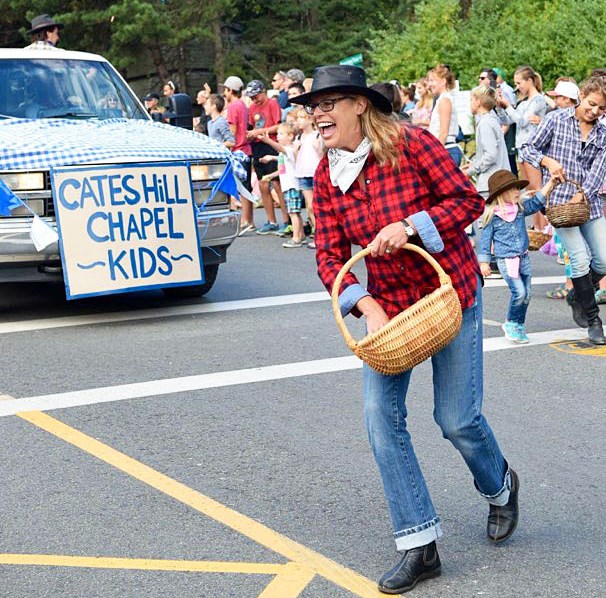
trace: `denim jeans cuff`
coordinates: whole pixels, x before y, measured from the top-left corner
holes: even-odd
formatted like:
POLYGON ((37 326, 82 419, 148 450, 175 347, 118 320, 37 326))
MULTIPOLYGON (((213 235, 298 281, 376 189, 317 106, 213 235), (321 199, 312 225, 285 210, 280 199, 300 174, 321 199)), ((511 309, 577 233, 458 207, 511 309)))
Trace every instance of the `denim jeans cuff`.
POLYGON ((489 503, 495 506, 502 506, 506 505, 508 501, 511 488, 511 476, 509 468, 506 473, 505 478, 503 485, 500 491, 494 495, 487 495, 482 493, 474 482, 476 489, 480 495, 484 497, 489 503))
POLYGON ((394 537, 396 542, 396 549, 399 551, 406 551, 417 547, 426 545, 440 538, 442 535, 440 524, 440 519, 437 517, 429 522, 404 530, 394 533, 394 537))

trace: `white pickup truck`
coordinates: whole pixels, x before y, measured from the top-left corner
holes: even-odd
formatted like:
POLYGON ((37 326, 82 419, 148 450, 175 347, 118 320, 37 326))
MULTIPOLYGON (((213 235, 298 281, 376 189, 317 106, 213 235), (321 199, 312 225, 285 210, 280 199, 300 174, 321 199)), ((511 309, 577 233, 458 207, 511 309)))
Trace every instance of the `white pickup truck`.
MULTIPOLYGON (((228 161, 236 171, 240 167, 226 149, 207 137, 182 128, 154 122, 129 86, 109 62, 99 55, 59 50, 0 49, 0 178, 31 210, 55 229, 55 204, 50 174, 52 168, 85 165, 150 164, 170 161, 189 165, 194 201, 198 207, 196 216, 204 267, 205 283, 162 289, 171 294, 191 296, 207 293, 215 281, 220 264, 226 261, 227 249, 236 237, 239 229, 239 214, 229 210, 229 196, 220 191, 211 196, 213 186, 223 173, 228 161)), ((0 217, 0 281, 56 280, 63 275, 59 243, 54 243, 38 252, 29 237, 32 215, 26 208, 12 210, 11 216, 0 217)))

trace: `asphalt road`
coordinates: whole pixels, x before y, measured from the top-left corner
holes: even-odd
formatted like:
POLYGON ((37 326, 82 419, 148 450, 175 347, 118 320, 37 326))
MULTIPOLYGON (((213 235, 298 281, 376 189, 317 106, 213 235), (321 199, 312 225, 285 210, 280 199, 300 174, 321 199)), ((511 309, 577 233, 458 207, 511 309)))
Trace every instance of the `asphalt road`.
MULTIPOLYGON (((238 238, 212 292, 200 300, 169 302, 157 291, 65 302, 59 285, 5 284, 0 291, 0 337, 2 364, 0 435, 3 448, 0 483, 0 594, 1 598, 63 597, 135 598, 144 597, 333 598, 378 595, 373 582, 397 560, 382 489, 362 424, 361 372, 335 327, 326 295, 316 277, 313 251, 281 248, 278 238, 253 236, 238 238)), ((440 434, 432 419, 430 367, 417 367, 409 395, 410 428, 446 534, 439 545, 443 576, 420 585, 410 596, 454 598, 603 597, 605 584, 604 411, 606 353, 572 341, 585 335, 574 326, 564 302, 546 299, 545 292, 562 273, 553 258, 532 254, 535 282, 528 320, 531 345, 517 348, 504 341, 498 323, 503 321, 509 292, 496 280, 485 287, 485 411, 508 459, 521 477, 521 522, 511 541, 495 548, 484 539, 487 507, 477 495, 462 460, 440 434)))

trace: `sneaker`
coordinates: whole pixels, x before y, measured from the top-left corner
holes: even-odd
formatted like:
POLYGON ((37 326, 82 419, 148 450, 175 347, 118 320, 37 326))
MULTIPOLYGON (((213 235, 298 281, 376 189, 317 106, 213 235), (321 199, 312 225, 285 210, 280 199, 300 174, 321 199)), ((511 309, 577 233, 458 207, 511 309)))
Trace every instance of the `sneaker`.
POLYGON ((565 284, 562 284, 554 289, 547 291, 546 294, 547 297, 553 299, 565 299, 569 291, 565 284))
POLYGON ((253 232, 257 230, 254 224, 250 223, 243 223, 241 226, 240 231, 237 236, 241 236, 249 232, 253 232))
POLYGON ((272 233, 274 234, 281 237, 287 237, 292 236, 292 225, 288 224, 284 224, 276 231, 272 233))
POLYGON ((606 289, 599 289, 599 290, 595 292, 595 297, 597 305, 598 304, 606 304, 606 289))
POLYGON ((505 338, 513 342, 518 343, 520 342, 520 337, 518 329, 518 325, 513 322, 507 321, 502 325, 502 329, 505 334, 505 338))
POLYGON ((256 231, 256 234, 262 235, 275 234, 275 232, 279 230, 279 226, 276 223, 266 222, 263 226, 256 231))
POLYGON ((308 242, 307 247, 311 249, 316 249, 316 244, 314 240, 308 242))
POLYGON ((287 248, 297 248, 304 247, 306 244, 306 240, 304 239, 300 241, 296 241, 292 239, 291 239, 287 241, 285 241, 282 245, 282 247, 287 248))
POLYGON ((529 342, 529 338, 526 333, 524 324, 517 324, 518 340, 514 342, 517 342, 521 344, 528 344, 529 342))

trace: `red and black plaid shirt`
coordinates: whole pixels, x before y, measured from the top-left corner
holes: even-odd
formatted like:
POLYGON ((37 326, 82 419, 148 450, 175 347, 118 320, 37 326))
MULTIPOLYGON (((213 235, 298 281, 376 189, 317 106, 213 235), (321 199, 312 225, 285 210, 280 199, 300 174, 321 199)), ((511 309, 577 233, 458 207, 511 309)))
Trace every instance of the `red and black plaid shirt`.
MULTIPOLYGON (((314 212, 316 219, 316 236, 318 273, 329 293, 338 272, 351 255, 351 244, 366 247, 383 227, 422 211, 427 212, 444 243, 444 250, 434 256, 451 278, 464 310, 472 305, 480 272, 476 257, 464 229, 483 213, 484 202, 468 179, 454 163, 441 143, 430 133, 420 128, 408 125, 403 128, 399 173, 389 164, 380 167, 371 151, 363 170, 365 191, 356 180, 345 194, 331 184, 327 156, 320 162, 314 178, 314 212)), ((437 274, 428 262, 413 252, 401 250, 379 258, 366 257, 368 292, 376 299, 391 318, 439 286, 437 274)), ((359 281, 351 272, 345 277, 341 290, 359 281)), ((410 242, 423 244, 416 235, 410 242)))

